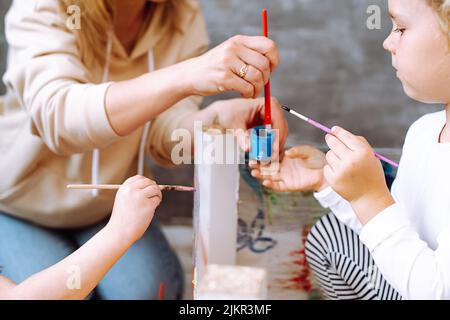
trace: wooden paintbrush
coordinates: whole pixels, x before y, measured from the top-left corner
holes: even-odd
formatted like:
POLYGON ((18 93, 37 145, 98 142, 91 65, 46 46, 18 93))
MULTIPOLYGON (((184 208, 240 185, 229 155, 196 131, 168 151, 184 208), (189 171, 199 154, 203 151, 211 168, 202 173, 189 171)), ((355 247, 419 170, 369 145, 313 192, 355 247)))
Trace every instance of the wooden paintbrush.
MULTIPOLYGON (((72 185, 67 185, 67 189, 85 189, 83 190, 90 189, 88 190, 94 189, 111 190, 115 190, 119 189, 122 185, 108 184, 100 184, 96 185, 90 184, 70 184, 72 185)), ((188 192, 192 192, 196 191, 196 189, 192 187, 175 185, 158 185, 161 191, 171 191, 188 192)))

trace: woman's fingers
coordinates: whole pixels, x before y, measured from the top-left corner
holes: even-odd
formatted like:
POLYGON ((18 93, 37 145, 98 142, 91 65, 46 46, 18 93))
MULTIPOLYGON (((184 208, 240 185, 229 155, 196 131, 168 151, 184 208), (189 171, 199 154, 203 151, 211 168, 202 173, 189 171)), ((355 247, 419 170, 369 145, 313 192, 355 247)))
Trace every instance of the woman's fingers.
POLYGON ((250 148, 249 137, 249 136, 248 132, 241 128, 235 128, 235 130, 233 130, 233 134, 236 139, 237 142, 239 147, 245 152, 248 152, 250 148))
POLYGON ((263 73, 258 69, 252 65, 240 59, 236 59, 231 68, 233 72, 237 77, 246 81, 253 86, 253 94, 252 98, 258 97, 260 93, 264 86, 264 80, 263 73), (243 72, 242 76, 239 74, 243 72))
POLYGON ((247 64, 252 66, 261 72, 262 76, 263 84, 265 84, 269 81, 271 69, 270 68, 270 60, 265 56, 256 51, 243 46, 238 53, 238 57, 247 64))
POLYGON ((246 47, 256 51, 265 56, 270 62, 270 67, 272 73, 275 70, 279 63, 279 54, 278 50, 274 41, 268 38, 261 36, 244 36, 241 35, 233 37, 232 39, 246 47))
POLYGON ((221 44, 199 57, 185 61, 182 70, 186 70, 186 77, 191 87, 192 95, 206 96, 233 91, 239 92, 243 98, 253 98, 258 96, 269 79, 270 73, 274 71, 279 62, 279 55, 275 43, 271 40, 265 37, 236 36, 221 44))
POLYGON ((238 75, 240 70, 237 67, 235 63, 235 66, 230 69, 230 75, 226 81, 225 79, 226 85, 230 91, 236 91, 240 93, 243 98, 250 99, 254 97, 255 93, 255 88, 253 84, 246 80, 242 78, 238 75))
POLYGON ((278 64, 279 60, 278 51, 273 41, 264 37, 235 36, 214 49, 209 54, 216 59, 208 59, 207 65, 216 60, 213 69, 217 71, 215 83, 216 90, 220 92, 231 91, 237 91, 245 98, 254 98, 260 95, 265 83, 269 80, 270 74, 278 64))

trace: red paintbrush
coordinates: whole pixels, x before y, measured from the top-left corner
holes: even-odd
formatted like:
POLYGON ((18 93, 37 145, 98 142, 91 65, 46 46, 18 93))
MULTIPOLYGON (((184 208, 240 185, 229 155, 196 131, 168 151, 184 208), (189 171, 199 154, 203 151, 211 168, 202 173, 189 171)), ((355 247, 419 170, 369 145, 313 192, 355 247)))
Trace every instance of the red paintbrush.
MULTIPOLYGON (((265 98, 265 110, 264 125, 265 125, 267 129, 271 129, 272 122, 271 119, 271 102, 270 83, 270 79, 265 86, 264 90, 265 98)), ((263 34, 265 37, 269 37, 268 30, 268 13, 266 8, 264 8, 262 12, 262 16, 263 34)))

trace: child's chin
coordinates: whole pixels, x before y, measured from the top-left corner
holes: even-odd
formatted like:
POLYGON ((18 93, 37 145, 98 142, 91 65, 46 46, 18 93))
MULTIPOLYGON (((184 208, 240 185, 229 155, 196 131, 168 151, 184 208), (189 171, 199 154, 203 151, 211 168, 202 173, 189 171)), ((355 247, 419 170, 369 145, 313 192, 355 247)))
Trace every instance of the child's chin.
POLYGON ((406 84, 403 83, 403 88, 406 95, 410 98, 416 101, 423 103, 429 104, 433 104, 438 103, 429 97, 426 97, 415 90, 406 84))
POLYGON ((402 81, 403 89, 405 94, 412 99, 417 100, 418 100, 418 96, 417 95, 408 85, 403 82, 402 81))
POLYGON ((402 82, 404 92, 408 97, 412 99, 421 102, 426 102, 424 101, 423 101, 423 97, 420 96, 417 91, 412 88, 407 84, 403 81, 402 82))

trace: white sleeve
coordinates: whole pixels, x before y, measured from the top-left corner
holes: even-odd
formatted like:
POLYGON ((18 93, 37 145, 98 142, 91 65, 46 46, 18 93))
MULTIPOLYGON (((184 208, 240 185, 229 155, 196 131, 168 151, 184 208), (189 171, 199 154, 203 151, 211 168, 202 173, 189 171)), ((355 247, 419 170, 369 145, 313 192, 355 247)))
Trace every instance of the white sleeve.
POLYGON ((423 120, 418 120, 409 130, 406 138, 402 160, 404 164, 400 166, 399 171, 392 187, 392 193, 396 203, 384 210, 367 223, 361 230, 360 239, 369 249, 377 266, 388 282, 394 286, 404 299, 450 299, 450 225, 444 226, 437 239, 437 249, 430 248, 428 244, 421 239, 418 233, 412 226, 405 209, 402 204, 409 200, 404 198, 400 190, 408 187, 408 181, 406 173, 409 169, 406 165, 414 158, 415 154, 422 151, 417 149, 411 141, 416 141, 421 137, 416 135, 414 129, 423 120))
POLYGON ((322 207, 330 209, 337 218, 340 221, 348 227, 353 230, 358 234, 360 233, 362 226, 351 206, 350 203, 343 198, 330 187, 329 187, 319 192, 314 193, 314 197, 318 200, 322 207))
POLYGON ((450 299, 450 225, 438 237, 438 248, 434 251, 422 240, 413 228, 399 204, 394 204, 383 211, 367 223, 361 231, 360 239, 369 249, 377 266, 387 281, 397 289, 404 299, 450 299))

